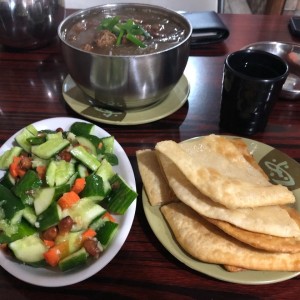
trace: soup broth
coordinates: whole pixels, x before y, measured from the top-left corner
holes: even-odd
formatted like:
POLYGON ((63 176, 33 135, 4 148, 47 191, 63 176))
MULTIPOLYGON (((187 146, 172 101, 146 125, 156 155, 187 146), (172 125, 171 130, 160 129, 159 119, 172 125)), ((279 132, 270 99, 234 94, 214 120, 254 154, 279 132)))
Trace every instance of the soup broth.
MULTIPOLYGON (((138 10, 130 10, 120 13, 122 12, 107 10, 109 11, 101 11, 84 17, 78 20, 70 28, 65 34, 65 41, 74 47, 89 52, 105 55, 125 56, 130 55, 140 55, 152 53, 165 50, 175 46, 186 38, 188 29, 186 28, 176 20, 172 20, 163 14, 144 9, 138 10), (103 19, 115 17, 115 16, 119 17, 122 22, 126 22, 126 20, 133 20, 135 24, 141 26, 150 36, 142 40, 146 47, 140 47, 128 41, 118 45, 115 43, 100 44, 99 39, 100 31, 99 26, 103 19)), ((110 38, 109 35, 106 40, 110 38)))

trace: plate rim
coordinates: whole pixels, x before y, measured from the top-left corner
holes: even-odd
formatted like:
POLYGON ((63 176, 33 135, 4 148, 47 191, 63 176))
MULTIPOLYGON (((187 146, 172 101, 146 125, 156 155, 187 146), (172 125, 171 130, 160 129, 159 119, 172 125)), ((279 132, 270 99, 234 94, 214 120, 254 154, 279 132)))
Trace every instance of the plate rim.
MULTIPOLYGON (((24 282, 34 285, 48 287, 59 287, 74 284, 82 281, 94 275, 101 270, 108 264, 109 264, 121 249, 127 238, 131 229, 134 219, 136 210, 137 200, 136 198, 123 216, 117 216, 120 226, 119 231, 109 247, 105 250, 99 259, 69 272, 62 272, 44 268, 36 268, 29 266, 27 266, 15 260, 10 258, 0 251, 0 266, 13 276, 24 282)), ((116 168, 132 188, 136 191, 136 182, 133 169, 129 159, 125 151, 115 138, 115 150, 117 153, 118 157, 122 156, 119 164, 116 168)), ((55 129, 58 127, 69 128, 71 124, 77 121, 81 122, 92 123, 83 119, 68 117, 55 117, 45 119, 32 123, 34 125, 39 129, 44 129, 49 128, 48 123, 56 124, 55 129), (41 127, 46 126, 45 128, 41 127)), ((27 126, 25 126, 10 137, 0 148, 0 154, 9 149, 14 141, 15 136, 27 126)), ((111 135, 106 131, 99 126, 93 123, 95 126, 95 131, 102 135, 111 135)), ((1 178, 4 171, 0 171, 0 176, 1 178)))
MULTIPOLYGON (((191 257, 187 252, 183 250, 174 238, 171 230, 160 210, 161 205, 153 206, 150 205, 146 192, 143 185, 142 190, 142 200, 143 208, 147 221, 155 236, 169 253, 182 263, 193 270, 206 275, 212 278, 232 283, 251 285, 258 285, 271 284, 288 280, 297 276, 300 274, 300 272, 268 271, 247 270, 240 272, 229 272, 221 268, 221 265, 202 262, 191 257), (246 280, 244 275, 253 274, 254 277, 258 275, 264 275, 263 277, 270 277, 263 280, 246 280), (177 249, 170 249, 164 233, 166 229, 171 237, 176 248, 177 249), (158 218, 162 225, 164 230, 155 231, 155 224, 158 218), (153 215, 155 215, 155 221, 153 221, 153 215), (271 277, 275 274, 275 278, 271 277), (197 267, 194 266, 196 262, 197 267)), ((258 147, 257 149, 262 146, 267 147, 270 151, 275 149, 281 153, 283 152, 267 144, 247 138, 237 136, 221 135, 225 137, 242 139, 248 143, 255 143, 258 147)), ((200 139, 205 136, 198 136, 182 141, 183 142, 187 142, 196 139, 200 139)), ((298 203, 300 199, 295 198, 298 203)), ((299 165, 300 165, 297 161, 293 160, 299 165)))
MULTIPOLYGON (((74 81, 68 73, 63 82, 62 89, 63 98, 70 108, 80 115, 85 117, 90 120, 106 124, 123 126, 132 125, 139 125, 151 123, 162 119, 172 114, 178 110, 188 101, 188 97, 190 93, 190 85, 187 78, 184 73, 178 82, 170 93, 167 98, 168 102, 166 100, 159 102, 161 103, 154 104, 146 108, 139 109, 130 111, 126 111, 126 115, 122 121, 114 121, 107 119, 94 117, 87 114, 82 113, 79 109, 75 109, 76 105, 72 104, 72 101, 78 101, 67 94, 69 88, 66 86, 74 84, 79 90, 79 88, 74 81), (154 116, 150 117, 145 116, 145 113, 149 114, 151 111, 156 110, 160 112, 163 107, 172 102, 170 98, 173 94, 172 95, 172 91, 177 98, 177 104, 171 107, 171 109, 166 107, 164 112, 158 114, 154 112, 153 113, 154 116), (177 95, 174 91, 180 83, 183 85, 184 95, 181 99, 178 99, 177 95), (136 114, 140 114, 140 120, 131 120, 132 116, 136 114)), ((91 105, 86 104, 87 108, 91 106, 91 105)), ((84 95, 82 91, 84 98, 89 96, 84 95)), ((110 110, 106 111, 114 112, 110 110)))

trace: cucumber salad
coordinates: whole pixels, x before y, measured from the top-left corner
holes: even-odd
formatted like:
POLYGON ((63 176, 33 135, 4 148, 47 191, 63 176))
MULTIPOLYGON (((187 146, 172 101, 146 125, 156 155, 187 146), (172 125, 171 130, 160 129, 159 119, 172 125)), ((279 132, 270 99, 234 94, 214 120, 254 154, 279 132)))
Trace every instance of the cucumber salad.
POLYGON ((59 127, 55 130, 38 130, 33 124, 29 125, 17 134, 13 146, 0 155, 0 169, 5 172, 0 181, 0 246, 3 251, 11 255, 22 263, 36 267, 54 268, 64 272, 85 264, 92 259, 98 259, 110 244, 118 231, 118 222, 115 215, 124 215, 137 196, 136 191, 114 170, 114 166, 118 165, 118 158, 114 153, 114 136, 100 137, 94 134, 94 124, 76 121, 66 131, 59 127))

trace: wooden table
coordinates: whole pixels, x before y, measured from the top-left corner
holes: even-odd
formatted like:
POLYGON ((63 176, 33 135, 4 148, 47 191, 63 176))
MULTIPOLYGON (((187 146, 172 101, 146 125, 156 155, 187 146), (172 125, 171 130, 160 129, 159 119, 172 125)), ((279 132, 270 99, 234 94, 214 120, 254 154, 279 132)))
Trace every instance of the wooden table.
MULTIPOLYGON (((116 299, 120 298, 151 299, 188 299, 192 298, 207 299, 295 299, 300 297, 300 276, 284 282, 258 286, 227 283, 207 276, 188 268, 171 255, 160 243, 149 226, 145 217, 140 195, 137 200, 137 210, 131 231, 120 252, 103 270, 85 281, 69 286, 58 288, 48 288, 35 286, 24 283, 0 268, 0 299, 73 299, 116 299)), ((236 15, 220 15, 232 33, 224 43, 204 46, 197 50, 193 50, 186 69, 186 73, 191 89, 188 100, 177 112, 159 121, 143 125, 133 126, 122 126, 97 124, 114 136, 124 148, 131 162, 135 172, 139 196, 142 192, 142 183, 138 172, 135 153, 138 149, 154 147, 155 143, 165 139, 182 140, 212 133, 220 134, 218 125, 222 71, 224 59, 226 55, 251 43, 261 41, 269 41, 300 42, 290 35, 287 26, 288 16, 236 15)), ((61 116, 83 118, 67 106, 62 96, 62 84, 68 72, 61 55, 58 42, 55 42, 44 48, 27 52, 11 51, 0 47, 0 144, 4 143, 13 133, 27 125, 42 119, 61 116)), ((252 137, 252 138, 277 148, 300 162, 300 101, 283 100, 277 102, 265 131, 252 137)))

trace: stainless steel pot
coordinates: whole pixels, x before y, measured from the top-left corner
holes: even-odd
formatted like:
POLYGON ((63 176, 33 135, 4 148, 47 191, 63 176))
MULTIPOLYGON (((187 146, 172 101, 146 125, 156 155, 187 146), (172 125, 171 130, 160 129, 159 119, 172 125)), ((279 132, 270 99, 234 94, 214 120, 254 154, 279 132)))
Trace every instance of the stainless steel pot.
POLYGON ((65 16, 64 0, 0 0, 0 44, 11 47, 22 49, 31 49, 44 46, 53 40, 57 35, 57 29, 59 24, 65 16))
POLYGON ((81 89, 93 99, 95 104, 102 106, 121 110, 144 107, 162 100, 166 97, 182 76, 187 63, 190 49, 190 38, 192 30, 190 23, 182 16, 175 12, 162 7, 145 4, 112 4, 94 7, 77 12, 66 18, 59 26, 58 33, 62 43, 62 51, 69 72, 71 76, 81 89), (157 13, 164 18, 171 18, 177 22, 185 31, 185 36, 183 40, 167 49, 162 51, 149 54, 120 56, 104 55, 87 52, 72 46, 65 40, 66 34, 70 27, 74 24, 91 14, 96 14, 104 12, 113 15, 121 15, 128 10, 145 10, 149 13, 153 14, 157 13))

